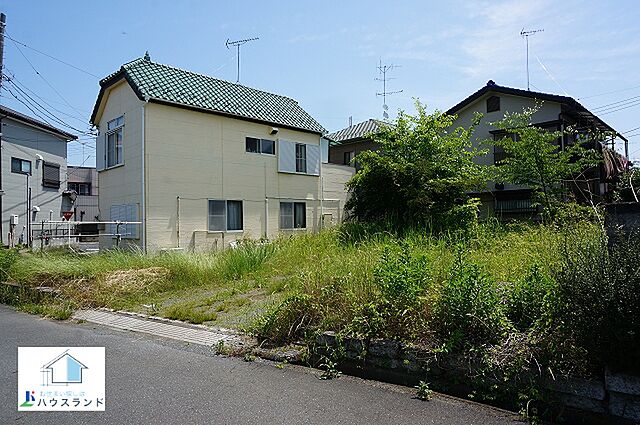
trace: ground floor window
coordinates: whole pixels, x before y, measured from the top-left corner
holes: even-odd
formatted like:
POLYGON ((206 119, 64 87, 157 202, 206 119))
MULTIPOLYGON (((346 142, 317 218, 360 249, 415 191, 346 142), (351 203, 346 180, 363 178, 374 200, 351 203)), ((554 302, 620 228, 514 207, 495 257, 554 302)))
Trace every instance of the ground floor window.
POLYGON ((306 202, 280 202, 280 229, 306 229, 306 202))
POLYGON ((208 200, 208 231, 236 231, 243 230, 243 206, 242 201, 236 200, 208 200))

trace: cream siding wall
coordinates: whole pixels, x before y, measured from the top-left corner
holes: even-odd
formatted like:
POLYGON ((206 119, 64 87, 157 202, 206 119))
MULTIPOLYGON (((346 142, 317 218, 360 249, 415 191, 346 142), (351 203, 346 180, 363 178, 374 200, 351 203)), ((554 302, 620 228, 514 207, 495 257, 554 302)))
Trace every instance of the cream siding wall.
MULTIPOLYGON (((506 112, 522 112, 524 108, 532 108, 538 105, 539 109, 532 117, 533 123, 538 123, 557 120, 561 111, 561 104, 553 102, 538 102, 534 99, 497 93, 488 93, 469 105, 463 110, 458 112, 454 126, 470 127, 473 121, 474 113, 479 112, 483 114, 482 120, 476 128, 473 138, 474 146, 483 149, 488 149, 488 154, 477 159, 478 163, 485 165, 494 165, 494 153, 493 148, 482 143, 487 140, 493 140, 493 135, 489 132, 497 129, 490 123, 501 120, 506 112), (493 95, 500 96, 500 110, 488 113, 486 111, 486 99, 493 95)), ((481 214, 487 216, 494 215, 494 201, 491 193, 485 193, 480 196, 482 203, 481 214)), ((524 187, 506 184, 504 190, 512 190, 520 189, 524 187)), ((490 182, 487 188, 489 192, 495 191, 495 182, 490 182)))
POLYGON ((324 196, 323 207, 323 214, 326 218, 323 222, 323 226, 327 227, 338 224, 344 219, 344 207, 348 197, 348 193, 345 187, 346 182, 352 177, 355 172, 355 167, 332 164, 322 164, 322 183, 324 196))
POLYGON ((279 233, 279 204, 281 200, 305 201, 307 205, 307 231, 317 231, 320 225, 319 196, 320 180, 318 176, 278 173, 277 168, 277 143, 275 156, 245 152, 245 137, 276 139, 320 145, 320 135, 281 128, 276 136, 269 135, 272 126, 252 122, 153 103, 149 103, 146 108, 145 130, 146 140, 145 148, 147 183, 146 188, 147 232, 148 248, 152 250, 178 247, 178 195, 180 199, 179 228, 181 248, 201 250, 220 248, 233 240, 245 238, 276 237, 279 233), (243 200, 243 231, 208 232, 208 199, 243 200), (268 217, 265 221, 265 210, 268 217))
MULTIPOLYGON (((99 123, 100 134, 97 139, 96 150, 96 156, 105 154, 105 141, 104 136, 107 131, 107 122, 124 114, 124 132, 123 151, 124 165, 98 171, 98 177, 100 189, 99 203, 100 217, 101 221, 110 221, 110 209, 112 205, 129 204, 137 204, 139 216, 141 211, 142 167, 141 149, 142 131, 142 109, 144 102, 140 101, 128 84, 124 81, 112 87, 107 95, 105 105, 99 123)), ((106 236, 100 238, 100 246, 105 248, 112 246, 115 242, 112 237, 106 236)), ((123 239, 123 245, 140 245, 140 239, 123 239)), ((109 226, 103 231, 108 233, 109 226)))

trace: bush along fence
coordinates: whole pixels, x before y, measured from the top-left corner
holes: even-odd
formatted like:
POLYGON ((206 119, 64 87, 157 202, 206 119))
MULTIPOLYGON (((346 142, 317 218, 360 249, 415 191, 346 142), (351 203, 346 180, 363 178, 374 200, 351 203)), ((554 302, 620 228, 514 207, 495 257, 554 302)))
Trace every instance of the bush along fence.
POLYGON ((312 352, 316 364, 330 364, 346 373, 403 385, 415 385, 422 381, 428 382, 432 389, 452 395, 473 399, 513 410, 526 398, 530 400, 520 412, 527 417, 540 416, 573 423, 637 423, 640 419, 640 376, 614 372, 607 368, 601 377, 582 378, 578 377, 550 376, 543 377, 534 371, 511 378, 487 374, 480 359, 474 361, 467 358, 457 358, 396 341, 383 339, 371 340, 343 337, 330 330, 317 336, 312 352))

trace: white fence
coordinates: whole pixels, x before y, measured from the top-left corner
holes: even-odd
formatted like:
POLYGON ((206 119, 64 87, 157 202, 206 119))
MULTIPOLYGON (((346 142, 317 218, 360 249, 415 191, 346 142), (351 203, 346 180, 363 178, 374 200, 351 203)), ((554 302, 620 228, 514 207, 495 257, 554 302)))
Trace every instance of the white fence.
POLYGON ((32 234, 29 243, 30 247, 36 249, 44 249, 52 247, 79 245, 84 242, 98 242, 98 238, 102 236, 114 237, 116 246, 119 246, 123 238, 137 234, 140 221, 64 221, 46 220, 38 224, 32 223, 32 234), (99 229, 109 229, 105 232, 99 229))

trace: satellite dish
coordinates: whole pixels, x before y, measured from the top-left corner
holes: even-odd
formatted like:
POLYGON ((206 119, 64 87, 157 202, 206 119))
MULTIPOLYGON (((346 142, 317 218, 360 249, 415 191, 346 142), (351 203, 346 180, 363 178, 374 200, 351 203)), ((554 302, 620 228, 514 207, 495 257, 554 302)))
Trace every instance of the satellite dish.
POLYGON ((384 104, 383 107, 383 108, 386 112, 388 109, 388 105, 384 104))

